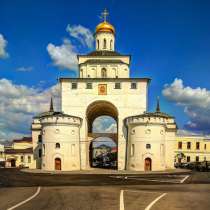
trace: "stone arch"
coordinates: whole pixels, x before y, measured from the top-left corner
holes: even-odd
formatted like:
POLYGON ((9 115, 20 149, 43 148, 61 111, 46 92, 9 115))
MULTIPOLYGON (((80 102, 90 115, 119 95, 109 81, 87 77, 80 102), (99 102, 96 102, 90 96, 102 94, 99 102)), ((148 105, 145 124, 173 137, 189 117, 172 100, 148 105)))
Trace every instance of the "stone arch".
POLYGON ((88 133, 91 133, 92 129, 92 124, 95 119, 100 116, 105 115, 112 117, 116 120, 117 124, 118 122, 118 110, 115 105, 114 105, 110 102, 103 100, 97 100, 88 105, 87 109, 86 110, 86 117, 87 121, 88 133))
POLYGON ((118 146, 118 128, 117 129, 117 133, 93 133, 92 130, 93 123, 96 118, 102 116, 109 116, 113 118, 116 122, 117 126, 118 127, 118 111, 115 105, 114 105, 110 102, 103 100, 99 100, 91 103, 87 108, 86 112, 87 128, 87 134, 89 141, 87 150, 88 148, 89 152, 89 164, 91 168, 92 166, 92 145, 94 140, 99 137, 106 137, 110 138, 115 142, 116 146, 116 149, 118 146))

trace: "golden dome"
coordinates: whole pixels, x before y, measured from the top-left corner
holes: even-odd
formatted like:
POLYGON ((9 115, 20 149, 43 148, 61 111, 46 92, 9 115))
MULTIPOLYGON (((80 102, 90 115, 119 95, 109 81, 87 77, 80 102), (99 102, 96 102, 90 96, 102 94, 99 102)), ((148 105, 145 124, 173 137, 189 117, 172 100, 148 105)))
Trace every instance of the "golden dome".
POLYGON ((96 33, 101 32, 110 32, 114 34, 115 34, 115 28, 109 23, 105 21, 101 23, 96 26, 96 33))

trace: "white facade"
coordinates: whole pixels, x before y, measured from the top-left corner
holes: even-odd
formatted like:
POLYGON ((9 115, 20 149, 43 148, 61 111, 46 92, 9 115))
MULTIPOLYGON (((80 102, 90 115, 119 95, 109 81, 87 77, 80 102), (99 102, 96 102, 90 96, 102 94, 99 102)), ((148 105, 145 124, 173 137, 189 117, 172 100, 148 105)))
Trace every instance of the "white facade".
MULTIPOLYGON (((112 113, 116 118, 118 122, 118 169, 125 170, 125 163, 126 137, 125 128, 123 120, 127 117, 132 115, 136 115, 143 112, 147 110, 147 97, 148 79, 119 79, 116 81, 121 83, 121 89, 115 89, 115 84, 116 80, 108 79, 93 79, 92 81, 89 79, 74 79, 64 78, 60 79, 61 87, 61 102, 62 112, 72 115, 75 113, 84 120, 84 121, 80 130, 81 156, 81 169, 89 169, 89 148, 90 142, 88 139, 88 125, 87 116, 88 106, 90 109, 92 105, 100 107, 101 105, 101 109, 110 108, 105 104, 110 104, 115 110, 116 108, 116 113, 112 113), (107 89, 107 95, 99 95, 99 85, 106 85, 107 89), (131 82, 135 82, 137 86, 137 89, 131 89, 131 82), (87 89, 86 86, 88 82, 92 82, 92 89, 87 89), (72 89, 72 83, 77 82, 77 89, 72 89)), ((98 114, 103 115, 102 111, 98 114)))
POLYGON ((117 123, 117 137, 116 141, 118 150, 118 170, 145 170, 145 158, 152 158, 152 163, 151 170, 164 170, 169 168, 173 168, 173 146, 175 139, 176 126, 173 118, 163 113, 159 112, 161 116, 154 118, 154 122, 147 119, 142 118, 143 114, 147 112, 148 96, 148 86, 151 79, 145 78, 130 78, 130 55, 122 55, 115 51, 115 30, 112 25, 105 21, 97 25, 95 36, 96 50, 86 55, 78 55, 78 62, 79 78, 60 78, 61 104, 61 112, 57 113, 52 110, 34 118, 32 129, 34 156, 37 162, 36 167, 46 170, 85 170, 90 169, 90 146, 93 139, 91 127, 94 120, 99 116, 106 115, 113 117, 117 123), (146 150, 145 146, 148 142, 152 145, 150 151, 146 150), (135 148, 135 153, 130 155, 131 147, 135 148), (152 130, 150 135, 145 134, 145 130, 152 130), (131 134, 135 128, 135 135, 131 134), (137 118, 131 117, 139 115, 137 118), (55 144, 59 145, 59 149, 55 144), (169 128, 172 124, 172 129, 169 128))

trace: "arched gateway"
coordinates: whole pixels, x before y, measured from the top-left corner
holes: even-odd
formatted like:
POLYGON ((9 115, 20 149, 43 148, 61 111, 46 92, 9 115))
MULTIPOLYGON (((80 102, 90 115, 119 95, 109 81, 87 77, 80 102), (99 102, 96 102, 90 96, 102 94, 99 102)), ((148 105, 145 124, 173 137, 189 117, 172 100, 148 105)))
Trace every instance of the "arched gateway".
POLYGON ((110 164, 110 168, 117 168, 117 158, 118 136, 118 111, 116 107, 111 103, 107 101, 102 100, 98 100, 91 103, 87 108, 86 114, 87 124, 87 131, 89 155, 88 154, 89 159, 89 163, 90 167, 97 167, 97 164, 93 165, 94 159, 98 158, 98 167, 102 168, 104 167, 108 167, 110 164), (103 129, 98 132, 94 132, 93 129, 93 124, 94 120, 102 116, 107 116, 111 117, 115 120, 116 124, 116 132, 107 132, 107 131, 103 129), (109 152, 109 146, 106 146, 106 142, 107 144, 108 142, 107 138, 114 141, 116 146, 115 148, 115 152, 113 154, 111 147, 109 152), (103 148, 98 147, 97 149, 99 154, 98 155, 98 156, 94 152, 94 143, 98 143, 101 142, 103 147, 103 148), (116 157, 116 160, 112 158, 110 157, 116 157), (102 139, 100 141, 96 140, 98 139, 102 139), (116 161, 116 165, 114 164, 115 160, 116 161), (108 160, 110 159, 113 159, 109 161, 108 160), (104 160, 108 159, 107 161, 104 160))
MULTIPOLYGON (((115 142, 116 146, 115 150, 116 154, 118 170, 134 170, 138 171, 151 170, 163 170, 174 167, 174 149, 175 134, 177 127, 173 117, 162 112, 161 113, 159 105, 155 112, 147 112, 149 78, 130 78, 131 55, 118 53, 115 49, 115 41, 116 29, 106 20, 98 24, 94 33, 96 46, 95 50, 86 54, 81 55, 77 55, 79 77, 75 78, 59 78, 61 101, 60 112, 54 112, 52 105, 49 112, 42 113, 34 118, 32 126, 33 149, 36 165, 40 165, 43 170, 55 170, 54 157, 62 157, 62 165, 61 170, 69 171, 74 170, 89 170, 93 164, 91 159, 95 158, 92 144, 96 144, 103 139, 108 139, 115 142), (93 129, 94 121, 101 116, 110 116, 116 123, 116 132, 108 133, 104 131, 96 132, 93 129), (152 160, 146 159, 149 156, 152 160), (38 139, 39 135, 43 138, 38 139), (40 155, 37 151, 41 151, 40 155)), ((106 150, 106 146, 102 145, 100 150, 106 150)), ((59 159, 56 163, 56 168, 59 168, 59 159)))

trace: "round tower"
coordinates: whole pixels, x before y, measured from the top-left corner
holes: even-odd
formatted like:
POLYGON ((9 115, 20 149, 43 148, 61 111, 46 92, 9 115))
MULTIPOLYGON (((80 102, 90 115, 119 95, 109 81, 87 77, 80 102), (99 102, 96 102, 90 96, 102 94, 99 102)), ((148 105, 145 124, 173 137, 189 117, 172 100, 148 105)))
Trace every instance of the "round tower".
POLYGON ((42 126, 42 169, 51 171, 54 170, 70 171, 73 170, 80 170, 80 155, 79 136, 80 128, 82 123, 82 119, 78 117, 73 116, 61 113, 62 112, 54 112, 49 115, 46 115, 39 119, 42 126))
POLYGON ((160 111, 159 100, 157 101, 157 107, 155 112, 147 112, 143 114, 126 118, 126 125, 128 129, 128 134, 127 157, 127 170, 144 171, 158 171, 163 170, 170 169, 174 168, 174 152, 175 138, 177 127, 174 117, 160 111))

